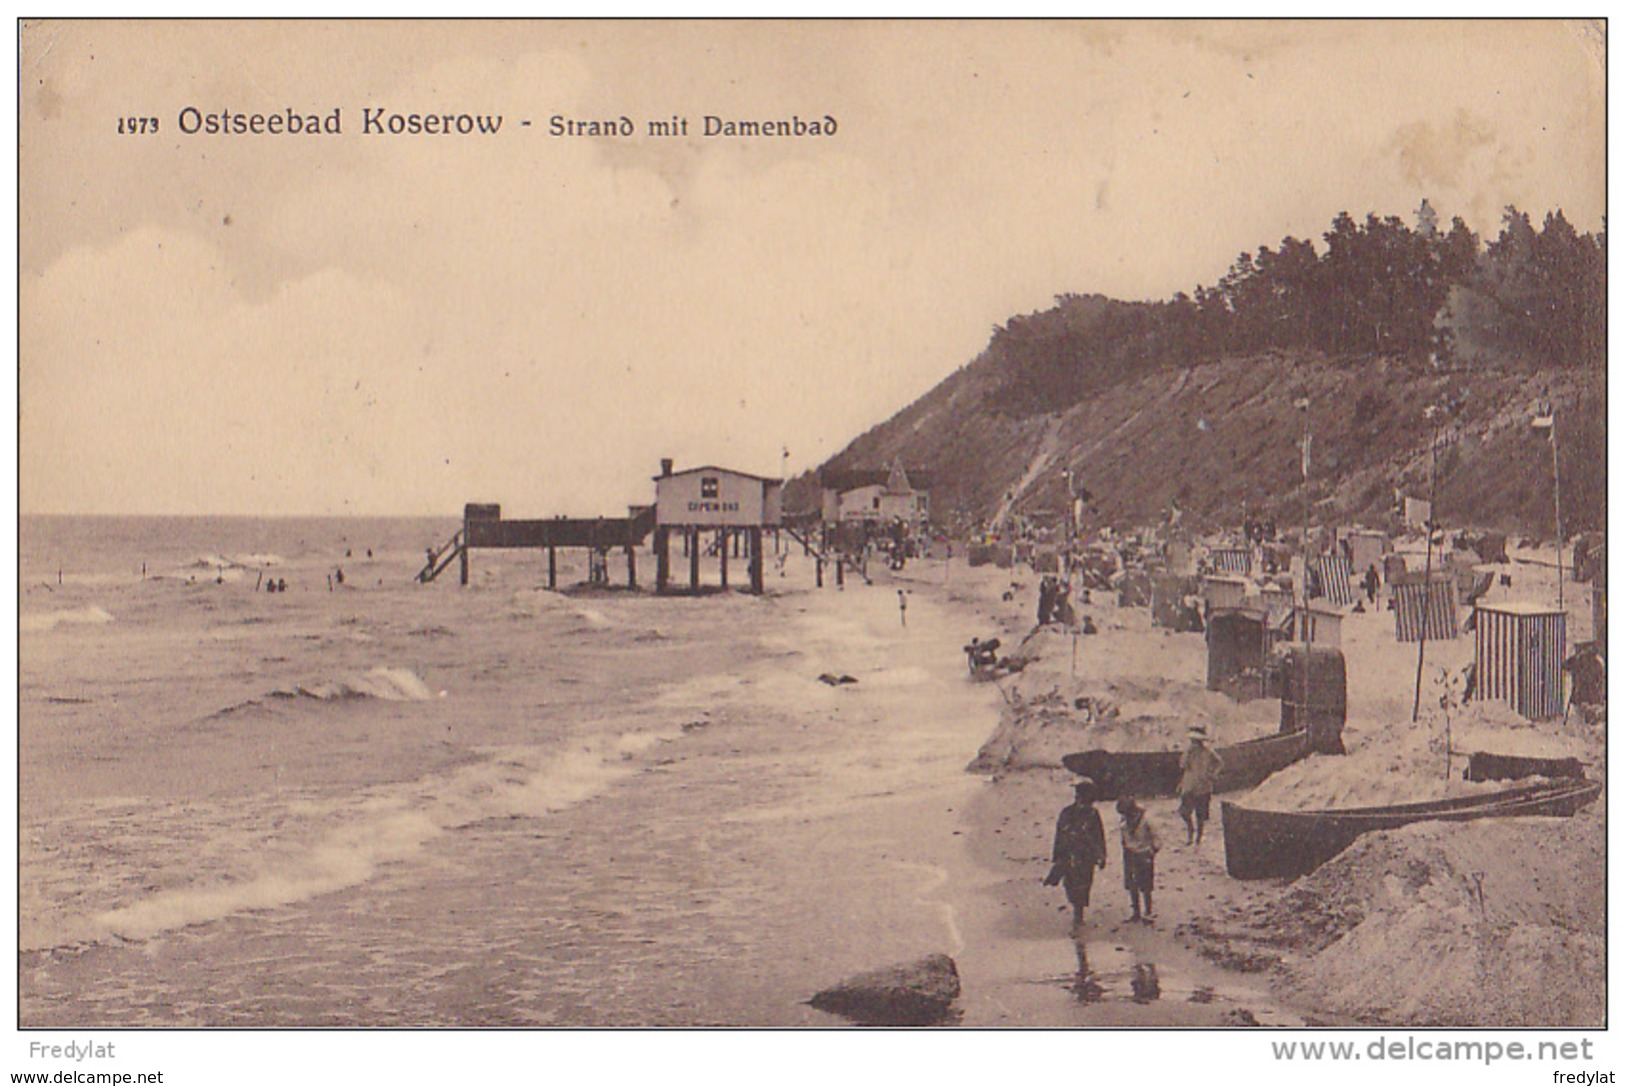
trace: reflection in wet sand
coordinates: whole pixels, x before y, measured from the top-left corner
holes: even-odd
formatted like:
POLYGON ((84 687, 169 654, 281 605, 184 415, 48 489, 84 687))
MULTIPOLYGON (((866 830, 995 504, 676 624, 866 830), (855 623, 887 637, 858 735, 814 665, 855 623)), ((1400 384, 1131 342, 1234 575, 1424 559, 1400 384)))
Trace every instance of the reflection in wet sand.
POLYGON ((1095 978, 1090 969, 1086 939, 1080 934, 1073 939, 1077 960, 1077 970, 1074 982, 1071 987, 1079 1002, 1089 1004, 1101 1001, 1105 994, 1105 989, 1095 978))
POLYGON ((1168 1009, 1171 1018, 1157 1020, 1168 1023, 1186 1020, 1170 1004, 1216 1005, 1226 1009, 1224 1021, 1233 1024, 1246 1022, 1301 1027, 1307 1023, 1296 1014, 1271 1004, 1267 994, 1242 985, 1220 985, 1196 980, 1185 972, 1176 952, 1172 963, 1150 960, 1151 947, 1130 943, 1116 944, 1106 941, 1091 942, 1080 934, 1071 939, 1076 961, 1076 969, 1047 980, 1064 986, 1079 1005, 1104 1008, 1113 1004, 1132 1003, 1146 1008, 1154 1004, 1168 1009))
POLYGON ((1161 987, 1156 965, 1150 962, 1136 962, 1133 966, 1133 970, 1130 983, 1134 1002, 1145 1003, 1159 999, 1161 995, 1161 987))

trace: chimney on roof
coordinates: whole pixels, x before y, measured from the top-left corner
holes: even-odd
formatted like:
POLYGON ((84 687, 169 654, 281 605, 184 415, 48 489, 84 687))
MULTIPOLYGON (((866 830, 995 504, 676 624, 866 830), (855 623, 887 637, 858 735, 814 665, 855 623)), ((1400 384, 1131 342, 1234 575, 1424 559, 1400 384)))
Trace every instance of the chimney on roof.
POLYGON ((672 474, 674 462, 672 458, 662 458, 660 462, 661 466, 661 477, 668 477, 672 474))

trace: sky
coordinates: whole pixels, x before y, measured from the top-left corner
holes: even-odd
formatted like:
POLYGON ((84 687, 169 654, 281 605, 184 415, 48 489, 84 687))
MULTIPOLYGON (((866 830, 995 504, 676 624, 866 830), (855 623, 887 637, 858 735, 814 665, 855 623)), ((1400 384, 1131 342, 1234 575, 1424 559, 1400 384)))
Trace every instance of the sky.
POLYGON ((369 22, 44 22, 24 24, 19 47, 19 507, 23 513, 458 515, 465 501, 500 502, 510 516, 615 514, 649 500, 661 457, 776 476, 812 468, 976 357, 995 326, 1071 292, 1154 299, 1219 279, 1239 252, 1325 232, 1339 211, 1413 217, 1422 199, 1492 238, 1509 203, 1540 217, 1559 207, 1580 230, 1599 229, 1605 205, 1605 49, 1600 30, 1580 22, 369 22), (180 130, 188 106, 202 113, 342 114, 341 135, 211 135, 180 130), (366 134, 365 111, 503 116, 495 136, 366 134), (743 140, 702 135, 706 114, 728 119, 835 118, 832 136, 743 140), (629 118, 633 137, 549 135, 552 119, 629 118), (649 136, 648 121, 688 117, 688 137, 649 136), (119 134, 119 117, 157 118, 158 134, 119 134))

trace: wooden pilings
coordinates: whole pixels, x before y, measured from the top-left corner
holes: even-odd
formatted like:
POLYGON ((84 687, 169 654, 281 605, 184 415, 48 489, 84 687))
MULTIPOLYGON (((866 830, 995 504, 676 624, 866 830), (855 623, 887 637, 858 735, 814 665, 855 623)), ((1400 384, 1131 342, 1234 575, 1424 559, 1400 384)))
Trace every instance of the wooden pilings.
POLYGON ((656 560, 656 593, 663 593, 667 591, 670 573, 670 529, 664 526, 660 526, 655 529, 654 543, 656 560))
MULTIPOLYGON (((662 594, 684 590, 672 584, 671 543, 673 534, 680 534, 684 552, 688 558, 688 593, 699 594, 704 590, 700 575, 700 560, 703 553, 714 553, 718 560, 719 586, 726 590, 737 577, 732 561, 743 558, 746 562, 750 593, 759 594, 765 593, 765 559, 766 547, 765 528, 754 525, 716 528, 679 525, 665 525, 655 527, 653 547, 656 563, 656 592, 662 594)), ((632 549, 628 548, 629 582, 635 587, 634 559, 632 549)))
POLYGON ((749 571, 751 591, 759 596, 765 591, 764 574, 763 529, 759 527, 748 528, 749 571))

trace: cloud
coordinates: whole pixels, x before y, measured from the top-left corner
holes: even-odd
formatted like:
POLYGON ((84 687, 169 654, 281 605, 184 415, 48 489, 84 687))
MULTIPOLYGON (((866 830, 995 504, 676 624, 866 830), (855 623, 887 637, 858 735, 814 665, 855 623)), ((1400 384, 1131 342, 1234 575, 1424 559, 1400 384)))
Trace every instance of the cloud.
POLYGON ((787 443, 799 468, 820 460, 972 358, 994 325, 1069 291, 1154 299, 1219 277, 1238 251, 1323 232, 1338 211, 1407 214, 1422 198, 1491 230, 1503 203, 1564 207, 1583 229, 1600 210, 1600 92, 1586 63, 1544 64, 1580 51, 1568 38, 1504 23, 1464 35, 1461 27, 1225 27, 1208 34, 1162 24, 874 24, 326 24, 163 24, 71 25, 48 51, 24 39, 21 340, 23 508, 108 511, 454 512, 464 500, 499 500, 519 514, 608 512, 643 499, 660 456, 773 472, 787 443), (348 135, 332 141, 172 138, 133 145, 107 137, 105 119, 132 99, 170 116, 178 107, 344 109, 348 135), (771 116, 791 112, 837 115, 841 135, 821 141, 551 138, 548 117, 771 116), (361 136, 361 108, 502 113, 498 138, 361 136))
POLYGON ((285 285, 262 302, 247 301, 226 281, 219 254, 205 240, 150 227, 135 231, 107 249, 72 251, 43 275, 21 285, 20 342, 28 364, 20 374, 20 503, 27 509, 291 511, 310 493, 341 496, 379 486, 412 429, 435 426, 432 412, 402 415, 401 401, 378 395, 390 375, 373 346, 398 330, 402 314, 389 290, 331 269, 285 285))

